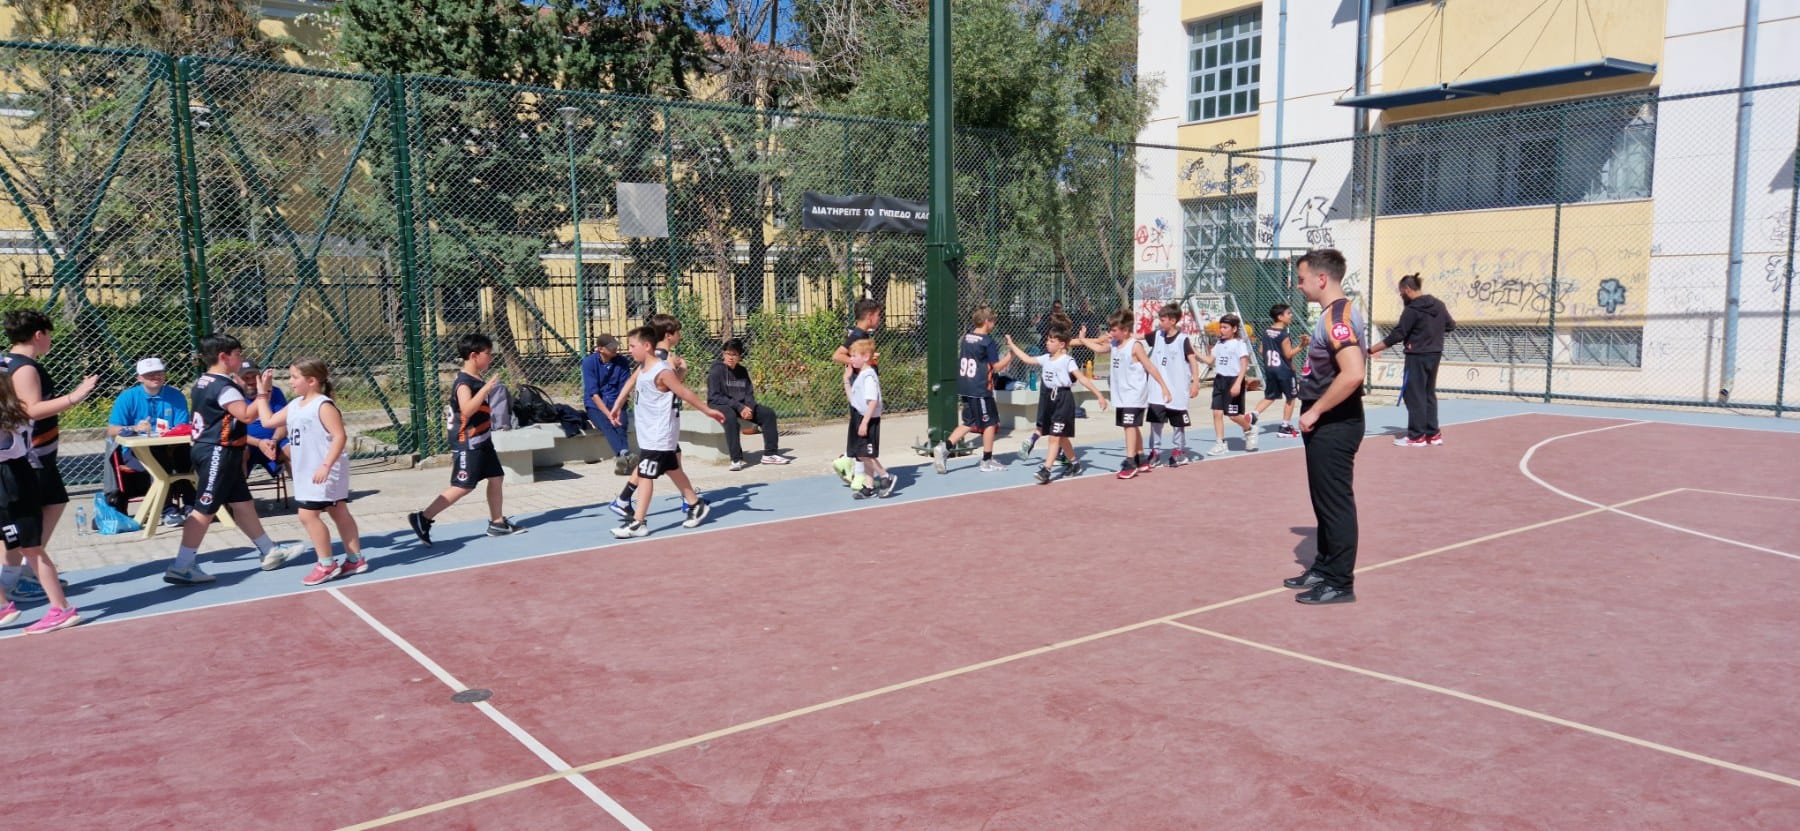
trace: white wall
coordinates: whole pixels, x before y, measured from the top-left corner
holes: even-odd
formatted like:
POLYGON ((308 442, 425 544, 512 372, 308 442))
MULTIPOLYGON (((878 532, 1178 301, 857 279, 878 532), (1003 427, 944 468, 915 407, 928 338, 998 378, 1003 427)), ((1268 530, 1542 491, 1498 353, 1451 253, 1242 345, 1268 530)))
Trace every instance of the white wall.
MULTIPOLYGON (((1180 0, 1144 0, 1139 6, 1139 76, 1147 81, 1159 81, 1151 117, 1137 139, 1142 144, 1173 146, 1177 143, 1177 129, 1184 115, 1187 56, 1187 35, 1180 19, 1180 0)), ((1179 275, 1181 264, 1181 209, 1176 189, 1179 160, 1176 151, 1140 148, 1134 160, 1137 166, 1133 229, 1134 235, 1133 266, 1134 270, 1173 270, 1179 275)))

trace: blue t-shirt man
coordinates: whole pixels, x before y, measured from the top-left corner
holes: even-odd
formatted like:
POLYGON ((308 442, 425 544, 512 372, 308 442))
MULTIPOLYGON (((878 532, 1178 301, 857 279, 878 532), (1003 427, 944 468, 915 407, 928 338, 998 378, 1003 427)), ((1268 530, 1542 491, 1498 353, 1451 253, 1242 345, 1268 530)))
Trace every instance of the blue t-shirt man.
MULTIPOLYGON (((136 367, 139 384, 124 391, 116 398, 108 420, 108 437, 166 432, 173 427, 189 422, 189 407, 185 395, 167 385, 166 367, 160 358, 151 357, 140 360, 136 367)), ((128 466, 142 470, 142 465, 133 456, 130 449, 121 448, 123 459, 128 466)))

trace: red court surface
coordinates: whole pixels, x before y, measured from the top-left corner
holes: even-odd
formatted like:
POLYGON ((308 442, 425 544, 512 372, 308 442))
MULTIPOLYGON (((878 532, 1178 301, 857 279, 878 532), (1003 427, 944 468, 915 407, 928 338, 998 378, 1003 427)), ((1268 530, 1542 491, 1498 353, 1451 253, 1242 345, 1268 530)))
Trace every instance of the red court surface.
POLYGON ((114 827, 793 828, 1598 827, 1800 827, 1800 695, 1793 633, 1799 631, 1800 435, 1529 414, 1456 427, 1445 448, 1405 449, 1371 436, 1357 461, 1362 543, 1356 605, 1305 609, 1278 585, 1313 552, 1302 455, 1290 450, 1210 461, 1125 482, 1098 476, 744 527, 661 535, 627 545, 0 641, 0 690, 20 724, 55 726, 59 751, 32 757, 31 776, 8 790, 9 822, 71 820, 114 827), (489 690, 510 731, 471 704, 453 703, 441 674, 489 690))

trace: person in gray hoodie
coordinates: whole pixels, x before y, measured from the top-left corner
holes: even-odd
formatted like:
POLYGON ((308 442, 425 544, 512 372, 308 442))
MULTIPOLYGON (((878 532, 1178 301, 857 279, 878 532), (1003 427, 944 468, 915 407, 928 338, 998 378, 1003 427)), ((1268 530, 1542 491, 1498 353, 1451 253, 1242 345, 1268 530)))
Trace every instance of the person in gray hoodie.
POLYGON ((743 365, 744 345, 740 340, 732 339, 723 344, 720 359, 713 364, 707 375, 707 403, 723 413, 727 447, 732 460, 730 471, 740 471, 747 465, 743 454, 740 430, 740 420, 758 425, 763 436, 764 448, 761 464, 784 465, 790 461, 779 453, 777 419, 773 409, 756 402, 748 369, 743 365))
POLYGON ((1396 325, 1382 341, 1370 347, 1371 356, 1395 345, 1404 343, 1405 365, 1403 397, 1408 413, 1408 436, 1395 439, 1394 445, 1412 447, 1438 446, 1444 443, 1438 420, 1436 384, 1446 333, 1455 331, 1455 322, 1444 303, 1433 296, 1423 293, 1419 275, 1415 273, 1400 278, 1398 288, 1405 301, 1405 307, 1396 325))

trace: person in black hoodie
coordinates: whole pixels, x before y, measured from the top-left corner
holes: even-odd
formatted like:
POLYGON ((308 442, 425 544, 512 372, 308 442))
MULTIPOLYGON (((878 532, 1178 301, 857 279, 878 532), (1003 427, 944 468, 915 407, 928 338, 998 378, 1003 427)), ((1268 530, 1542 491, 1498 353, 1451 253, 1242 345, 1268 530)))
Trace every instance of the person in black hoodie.
POLYGON ((723 413, 727 447, 732 460, 730 471, 742 470, 747 464, 743 456, 740 426, 740 420, 752 422, 759 426, 765 443, 761 464, 784 465, 790 461, 779 453, 777 419, 773 409, 756 402, 748 369, 742 363, 744 345, 740 340, 732 339, 723 344, 722 357, 713 364, 707 375, 707 403, 723 413))
POLYGON ((1423 293, 1420 277, 1415 273, 1401 277, 1397 286, 1405 301, 1405 307, 1396 325, 1385 338, 1370 348, 1371 356, 1400 343, 1404 343, 1405 367, 1403 398, 1408 411, 1408 432, 1406 438, 1395 438, 1394 445, 1411 447, 1438 446, 1444 443, 1439 425, 1436 381, 1446 333, 1455 330, 1455 322, 1444 303, 1433 296, 1423 293))

